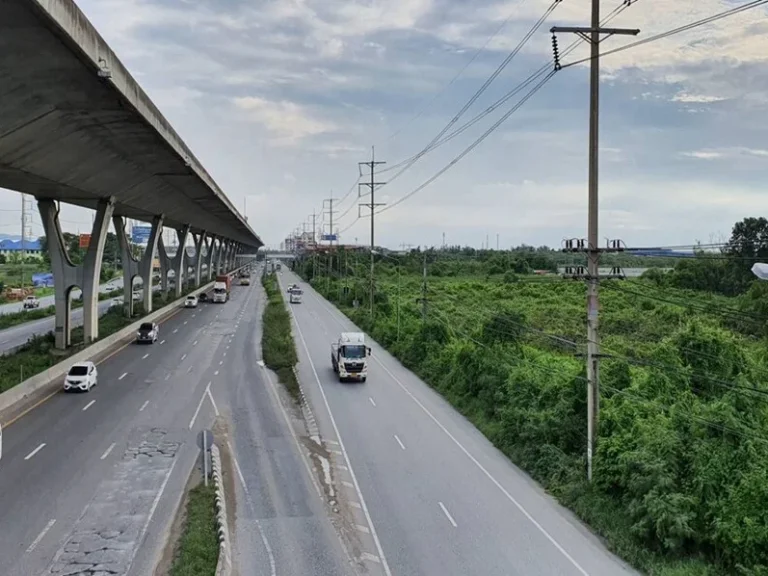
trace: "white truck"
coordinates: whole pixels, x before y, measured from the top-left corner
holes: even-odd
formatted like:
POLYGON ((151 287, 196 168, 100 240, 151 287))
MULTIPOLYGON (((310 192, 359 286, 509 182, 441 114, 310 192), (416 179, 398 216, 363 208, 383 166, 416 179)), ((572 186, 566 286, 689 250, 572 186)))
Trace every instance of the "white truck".
POLYGON ((225 282, 220 282, 216 281, 218 282, 214 282, 213 289, 212 301, 215 303, 226 303, 228 298, 228 294, 227 285, 225 282))
POLYGON ((41 302, 33 295, 29 295, 24 299, 23 304, 23 309, 32 309, 39 308, 41 302))
POLYGON ((296 304, 301 303, 303 291, 297 287, 290 290, 289 297, 289 302, 292 304, 296 304))
POLYGON ((340 334, 338 341, 332 344, 332 355, 331 355, 333 370, 338 376, 341 382, 352 379, 365 382, 367 378, 367 372, 368 364, 367 359, 371 354, 371 348, 366 346, 364 333, 353 332, 345 332, 340 334))

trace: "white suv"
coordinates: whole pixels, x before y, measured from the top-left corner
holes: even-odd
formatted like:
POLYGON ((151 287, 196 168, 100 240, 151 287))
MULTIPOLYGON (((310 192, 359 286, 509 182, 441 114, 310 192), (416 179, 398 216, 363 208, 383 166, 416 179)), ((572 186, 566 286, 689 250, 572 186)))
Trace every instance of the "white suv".
POLYGON ((76 390, 88 392, 97 384, 97 380, 98 374, 97 369, 94 363, 89 361, 74 364, 65 377, 64 386, 64 391, 76 390))

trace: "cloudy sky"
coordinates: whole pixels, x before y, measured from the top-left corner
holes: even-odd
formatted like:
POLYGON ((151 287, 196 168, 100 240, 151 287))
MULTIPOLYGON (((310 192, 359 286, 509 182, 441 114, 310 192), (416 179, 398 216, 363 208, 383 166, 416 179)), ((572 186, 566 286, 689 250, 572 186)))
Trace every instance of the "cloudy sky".
MULTIPOLYGON (((358 162, 370 160, 372 144, 385 169, 418 154, 442 130, 548 8, 550 0, 79 0, 78 4, 237 207, 246 204, 250 223, 268 244, 277 244, 316 210, 319 224, 324 198, 342 199, 336 216, 345 241, 368 241, 370 219, 357 219, 357 192, 358 162)), ((768 214, 768 119, 768 10, 761 7, 694 30, 606 57, 602 64, 600 168, 600 237, 621 238, 630 246, 689 244, 727 235, 736 219, 768 214)), ((565 238, 586 235, 587 197, 588 78, 586 64, 563 69, 492 134, 433 183, 376 218, 377 241, 388 246, 441 244, 443 232, 447 242, 480 246, 488 234, 491 246, 523 243, 556 246, 565 238)), ((588 25, 589 0, 562 0, 537 33, 453 128, 478 114, 552 59, 551 25, 588 25)), ((747 2, 743 0, 637 0, 609 22, 611 26, 640 28, 642 39, 747 2)), ((392 204, 445 167, 499 119, 524 92, 464 132, 427 154, 396 178, 397 169, 382 173, 377 180, 393 182, 377 190, 376 202, 392 204)), ((19 195, 0 193, 0 232, 13 233, 18 226, 19 195)), ((91 217, 81 210, 67 209, 64 229, 87 228, 91 217)), ((600 9, 605 16, 622 4, 622 0, 604 0, 600 9)), ((602 43, 605 50, 634 40, 615 36, 602 43)), ((586 56, 583 42, 563 63, 586 56)), ((562 34, 558 44, 563 51, 576 37, 562 34)))

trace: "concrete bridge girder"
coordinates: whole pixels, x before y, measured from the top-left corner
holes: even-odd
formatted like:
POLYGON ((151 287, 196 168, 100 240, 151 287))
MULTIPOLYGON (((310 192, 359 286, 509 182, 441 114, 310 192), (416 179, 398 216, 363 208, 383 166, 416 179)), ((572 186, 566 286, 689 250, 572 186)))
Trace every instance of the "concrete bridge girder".
POLYGON ((73 288, 80 287, 83 299, 83 317, 84 339, 87 344, 98 338, 98 292, 103 254, 109 223, 115 207, 115 199, 111 197, 99 202, 97 207, 88 248, 82 264, 74 265, 68 255, 60 225, 58 208, 55 202, 49 199, 38 200, 38 207, 45 231, 54 279, 55 321, 55 348, 64 349, 71 345, 71 292, 73 288))

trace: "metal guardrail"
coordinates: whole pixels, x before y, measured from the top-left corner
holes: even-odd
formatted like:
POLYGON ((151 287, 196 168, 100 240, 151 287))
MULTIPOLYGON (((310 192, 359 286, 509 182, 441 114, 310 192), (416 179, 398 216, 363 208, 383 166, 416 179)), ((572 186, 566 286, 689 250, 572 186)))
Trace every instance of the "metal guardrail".
POLYGON ((216 495, 216 507, 217 511, 216 516, 218 526, 219 556, 215 576, 230 576, 232 572, 231 542, 228 523, 227 508, 222 472, 221 455, 218 447, 215 443, 211 445, 212 476, 216 495))

